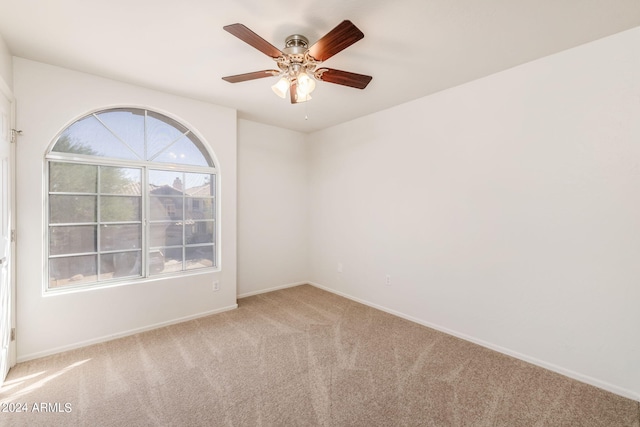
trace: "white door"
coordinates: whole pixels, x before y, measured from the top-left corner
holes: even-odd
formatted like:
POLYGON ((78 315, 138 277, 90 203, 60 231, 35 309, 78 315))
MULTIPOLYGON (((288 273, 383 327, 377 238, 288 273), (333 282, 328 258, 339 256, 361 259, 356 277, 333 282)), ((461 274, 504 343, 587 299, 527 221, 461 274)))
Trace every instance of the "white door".
POLYGON ((14 363, 15 355, 11 333, 15 317, 13 312, 14 304, 14 295, 12 281, 12 264, 13 244, 11 236, 11 231, 13 227, 12 209, 13 201, 13 179, 12 148, 11 140, 12 134, 11 117, 11 102, 0 89, 0 386, 3 382, 10 367, 14 363))

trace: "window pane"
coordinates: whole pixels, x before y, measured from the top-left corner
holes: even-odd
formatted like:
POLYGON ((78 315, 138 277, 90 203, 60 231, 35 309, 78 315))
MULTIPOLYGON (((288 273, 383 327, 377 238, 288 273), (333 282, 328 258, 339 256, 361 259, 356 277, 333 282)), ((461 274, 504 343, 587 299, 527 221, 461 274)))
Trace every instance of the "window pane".
POLYGON ((185 193, 190 196, 197 197, 210 197, 214 195, 214 191, 215 185, 214 176, 210 174, 186 173, 185 176, 185 193))
POLYGON ((199 145, 201 144, 196 145, 197 140, 190 134, 189 134, 182 137, 174 143, 168 146, 152 159, 153 161, 160 162, 185 164, 203 166, 210 166, 207 161, 207 157, 203 154, 203 150, 199 145))
POLYGON ((187 223, 185 226, 185 236, 187 244, 210 243, 214 242, 214 221, 194 221, 196 222, 187 223))
POLYGON ((73 254, 92 252, 96 252, 96 227, 92 225, 90 226, 70 226, 50 227, 49 232, 50 255, 73 254))
POLYGON ((137 156, 97 119, 92 114, 76 122, 65 130, 56 143, 53 149, 54 152, 58 152, 100 156, 125 159, 137 159, 137 156))
POLYGON ((183 134, 187 132, 186 128, 175 121, 165 116, 149 111, 147 112, 147 140, 148 148, 147 150, 148 156, 147 160, 151 160, 160 152, 164 150, 172 143, 181 138, 183 134))
POLYGON ((96 255, 88 255, 84 256, 68 257, 49 259, 49 287, 59 287, 69 285, 74 285, 96 281, 97 268, 96 255))
POLYGON ((141 221, 141 197, 119 196, 102 196, 100 200, 101 205, 100 210, 100 216, 101 222, 141 221))
POLYGON ((172 222, 168 223, 162 222, 164 223, 155 223, 151 224, 150 229, 151 236, 150 237, 150 247, 174 246, 179 245, 183 245, 183 228, 181 224, 172 222))
POLYGON ((185 201, 186 206, 186 210, 185 214, 187 219, 213 219, 213 199, 191 198, 186 198, 185 201))
POLYGON ((124 252, 104 254, 100 255, 100 280, 104 280, 113 278, 122 277, 141 276, 142 272, 141 251, 131 251, 129 252, 124 252))
POLYGON ((149 170, 149 190, 151 194, 158 195, 183 195, 183 187, 184 173, 180 172, 165 171, 159 170, 149 170))
POLYGON ((100 167, 100 193, 105 194, 136 195, 141 195, 141 170, 134 168, 106 167, 100 167))
POLYGON ((172 223, 166 227, 164 233, 165 239, 164 246, 170 246, 183 245, 183 228, 182 224, 172 223))
POLYGON ((156 247, 165 246, 166 236, 166 230, 170 223, 152 223, 150 226, 149 247, 156 247))
POLYGON ((177 248, 161 248, 150 251, 150 274, 166 273, 183 271, 182 264, 182 255, 183 247, 179 247, 177 248))
POLYGON ((162 251, 158 250, 151 250, 149 254, 149 271, 151 275, 162 273, 164 270, 165 263, 164 259, 164 255, 162 251))
POLYGON ((100 228, 100 251, 107 251, 133 249, 137 249, 141 248, 141 225, 102 225, 100 228))
POLYGON ((210 267, 214 266, 214 246, 200 246, 198 247, 186 247, 186 270, 210 267))
POLYGON ((96 193, 97 173, 97 166, 66 163, 61 163, 51 162, 49 168, 49 191, 54 192, 93 193, 96 193))
POLYGON ((50 217, 50 223, 56 224, 63 223, 77 223, 96 222, 96 196, 60 195, 50 195, 49 199, 50 217))
POLYGON ((184 199, 180 197, 150 197, 150 220, 173 220, 180 221, 182 220, 183 208, 182 204, 184 199))
POLYGON ((133 149, 140 159, 144 159, 144 110, 138 109, 115 109, 96 114, 102 122, 125 143, 133 149))

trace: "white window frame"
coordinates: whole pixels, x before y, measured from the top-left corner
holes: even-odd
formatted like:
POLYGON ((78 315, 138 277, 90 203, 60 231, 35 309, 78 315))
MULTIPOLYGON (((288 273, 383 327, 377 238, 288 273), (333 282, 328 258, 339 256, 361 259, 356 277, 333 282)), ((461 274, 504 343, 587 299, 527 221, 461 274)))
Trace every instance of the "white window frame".
MULTIPOLYGON (((219 201, 220 185, 220 176, 215 163, 215 158, 204 139, 191 127, 171 115, 144 107, 120 106, 94 110, 77 118, 62 129, 49 145, 44 159, 45 195, 45 278, 43 285, 43 293, 48 294, 68 293, 80 290, 101 289, 107 287, 138 283, 165 278, 186 276, 220 271, 220 205, 219 201), (97 259, 97 270, 96 281, 74 285, 66 285, 59 287, 50 287, 50 276, 49 272, 51 255, 50 250, 50 195, 57 192, 50 191, 50 166, 52 162, 94 166, 98 168, 103 166, 141 169, 141 221, 140 247, 142 267, 140 276, 133 276, 100 280, 100 242, 96 241, 96 250, 86 254, 95 254, 97 259), (183 252, 183 270, 156 274, 151 274, 150 263, 150 227, 155 222, 151 220, 150 203, 152 196, 149 190, 148 174, 151 170, 184 173, 182 174, 195 173, 212 175, 214 180, 212 201, 213 205, 213 266, 194 269, 185 269, 185 251, 190 247, 194 247, 198 245, 188 244, 183 235, 181 248, 183 252), (157 162, 153 160, 159 153, 155 154, 151 160, 135 160, 71 153, 54 152, 53 150, 61 135, 75 123, 92 115, 121 109, 130 110, 144 110, 146 116, 147 112, 162 116, 174 121, 187 129, 189 133, 196 137, 205 151, 205 155, 212 166, 207 167, 177 163, 157 162)), ((101 223, 98 216, 95 224, 98 229, 101 223)), ((85 223, 69 223, 66 225, 88 225, 85 223)), ((98 186, 96 195, 98 199, 101 193, 98 186)), ((96 205, 96 214, 99 215, 99 209, 96 205)), ((145 128, 145 147, 147 142, 145 128)), ((183 198, 187 197, 184 193, 183 198)))

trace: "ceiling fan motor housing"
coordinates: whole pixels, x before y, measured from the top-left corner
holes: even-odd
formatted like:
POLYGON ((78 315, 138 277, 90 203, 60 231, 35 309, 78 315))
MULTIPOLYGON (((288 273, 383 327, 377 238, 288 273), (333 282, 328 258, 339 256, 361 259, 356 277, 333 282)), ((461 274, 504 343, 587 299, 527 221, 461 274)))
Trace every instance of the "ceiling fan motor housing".
POLYGON ((309 43, 308 39, 304 35, 295 34, 287 37, 285 41, 285 48, 282 52, 289 54, 302 54, 308 49, 309 43))
POLYGON ((275 59, 280 69, 293 80, 298 76, 300 72, 311 72, 315 69, 316 63, 307 53, 308 51, 309 41, 305 36, 298 34, 288 36, 285 40, 285 48, 282 50, 283 56, 279 58, 275 59))

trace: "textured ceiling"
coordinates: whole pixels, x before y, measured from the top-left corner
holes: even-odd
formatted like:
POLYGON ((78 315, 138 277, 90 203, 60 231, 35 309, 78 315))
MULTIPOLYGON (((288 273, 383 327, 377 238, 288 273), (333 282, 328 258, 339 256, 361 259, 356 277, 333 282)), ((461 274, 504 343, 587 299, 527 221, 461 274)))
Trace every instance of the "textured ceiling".
POLYGON ((240 117, 304 132, 321 129, 433 93, 545 56, 640 25, 640 0, 415 0, 301 0, 294 2, 282 0, 184 0, 180 2, 160 0, 115 0, 99 2, 83 0, 0 0, 0 33, 14 55, 238 109, 240 117), (242 23, 277 47, 282 49, 286 37, 291 34, 303 34, 313 43, 344 19, 350 19, 366 37, 325 62, 324 66, 374 76, 365 91, 319 81, 311 102, 294 105, 274 95, 270 88, 276 77, 233 84, 222 81, 223 76, 274 68, 274 61, 223 30, 224 24, 242 23))

